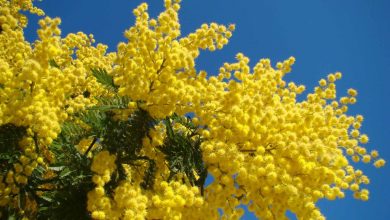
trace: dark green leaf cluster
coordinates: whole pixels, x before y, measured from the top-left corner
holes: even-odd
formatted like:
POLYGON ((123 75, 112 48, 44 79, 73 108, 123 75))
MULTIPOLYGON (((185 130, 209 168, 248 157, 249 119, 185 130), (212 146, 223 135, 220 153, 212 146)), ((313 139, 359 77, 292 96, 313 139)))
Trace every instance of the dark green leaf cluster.
POLYGON ((197 127, 193 124, 189 118, 182 117, 175 114, 171 117, 169 117, 164 120, 166 128, 167 137, 164 142, 163 146, 158 147, 166 156, 170 172, 168 180, 171 180, 177 173, 184 173, 188 179, 191 185, 195 185, 200 188, 203 196, 203 188, 207 175, 207 169, 204 164, 202 158, 202 153, 200 147, 202 140, 197 131, 197 127), (175 132, 173 128, 173 123, 178 123, 185 126, 188 130, 188 132, 175 132), (195 171, 198 176, 197 179, 194 173, 195 171))
POLYGON ((5 124, 0 126, 0 173, 3 174, 9 169, 12 164, 16 161, 20 154, 19 147, 19 141, 25 136, 26 132, 26 128, 24 127, 16 126, 12 124, 5 124))
POLYGON ((28 185, 30 187, 34 190, 42 193, 37 200, 39 208, 38 213, 38 219, 88 219, 88 213, 86 212, 87 196, 86 198, 87 192, 93 189, 93 184, 91 181, 92 174, 90 168, 91 160, 84 155, 78 152, 74 145, 57 140, 52 144, 51 149, 56 157, 56 162, 54 163, 46 170, 42 167, 35 170, 28 185), (47 178, 43 178, 43 175, 49 170, 55 174, 51 177, 47 178), (46 189, 44 184, 47 184, 46 189))
POLYGON ((155 120, 145 111, 140 109, 135 112, 127 121, 119 121, 111 120, 106 123, 106 133, 101 142, 103 148, 109 150, 111 154, 115 154, 117 156, 116 161, 118 169, 118 178, 113 179, 114 182, 118 182, 127 178, 122 168, 122 164, 127 164, 135 167, 141 161, 147 162, 149 168, 145 171, 144 180, 142 186, 146 189, 151 189, 155 173, 155 162, 146 156, 139 153, 142 147, 142 139, 147 136, 149 131, 155 124, 155 120))

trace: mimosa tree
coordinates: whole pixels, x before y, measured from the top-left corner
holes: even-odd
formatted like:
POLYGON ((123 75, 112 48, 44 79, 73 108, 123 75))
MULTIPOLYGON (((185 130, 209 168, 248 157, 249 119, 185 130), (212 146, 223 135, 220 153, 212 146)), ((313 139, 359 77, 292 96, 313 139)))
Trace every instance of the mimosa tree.
POLYGON ((351 164, 358 161, 380 167, 385 164, 376 150, 367 150, 368 136, 359 132, 364 117, 348 115, 348 106, 356 102, 357 90, 349 89, 346 96, 336 97, 336 83, 343 75, 338 72, 330 74, 302 99, 306 86, 284 81, 284 76, 290 72, 295 59, 291 57, 272 66, 270 59, 262 59, 253 67, 248 66, 249 58, 239 52, 236 63, 226 63, 219 69, 219 73, 210 75, 195 68, 195 63, 202 50, 221 50, 228 42, 234 30, 234 25, 205 24, 185 37, 181 35, 178 15, 180 0, 165 0, 165 10, 156 18, 150 18, 145 3, 134 9, 135 24, 125 31, 126 42, 119 42, 116 52, 107 53, 107 45, 95 43, 94 37, 80 32, 61 37, 60 18, 43 17, 39 22, 38 39, 34 42, 28 42, 23 35, 28 19, 21 11, 26 11, 43 16, 45 12, 33 6, 32 0, 0 0, 0 214, 2 218, 13 217, 23 219, 216 219, 239 219, 244 213, 243 204, 260 219, 286 219, 286 210, 296 214, 299 219, 324 219, 316 203, 322 199, 344 198, 346 190, 353 190, 355 199, 368 200, 370 192, 363 186, 369 183, 369 178, 351 164), (205 181, 209 175, 214 180, 206 186, 205 181))

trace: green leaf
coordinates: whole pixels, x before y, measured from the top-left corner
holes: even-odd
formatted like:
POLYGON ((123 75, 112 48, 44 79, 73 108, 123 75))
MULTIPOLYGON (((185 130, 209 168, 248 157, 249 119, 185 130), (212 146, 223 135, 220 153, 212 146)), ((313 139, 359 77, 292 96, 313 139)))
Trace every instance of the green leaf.
POLYGON ((161 152, 165 154, 165 159, 167 160, 170 173, 168 180, 169 182, 177 173, 184 173, 191 184, 200 187, 202 194, 203 192, 203 186, 205 182, 205 178, 207 177, 207 170, 203 162, 201 148, 200 150, 201 138, 197 133, 198 129, 195 125, 192 124, 191 119, 178 116, 179 115, 173 114, 172 116, 168 117, 164 120, 165 123, 167 136, 162 146, 158 147, 161 152), (183 132, 176 132, 173 128, 173 123, 179 123, 187 127, 189 130, 190 135, 188 135, 183 132), (194 171, 199 175, 198 179, 195 178, 194 171))
POLYGON ((56 63, 54 59, 50 59, 49 61, 49 65, 52 67, 59 68, 61 67, 56 63))
POLYGON ((111 110, 120 109, 127 109, 128 107, 129 102, 131 101, 129 97, 116 95, 113 97, 95 97, 95 98, 98 102, 98 104, 94 106, 88 107, 87 110, 107 111, 111 110))
POLYGON ((155 176, 157 169, 155 161, 150 159, 146 157, 149 163, 149 165, 145 172, 143 180, 142 184, 141 182, 141 187, 143 187, 145 189, 150 189, 153 187, 154 183, 155 176))
MULTIPOLYGON (((68 140, 69 143, 73 144, 77 144, 81 139, 87 135, 87 134, 86 130, 79 125, 71 121, 67 121, 63 123, 61 129, 61 133, 60 135, 63 139, 63 141, 68 140)), ((61 143, 59 146, 62 147, 61 143)))
MULTIPOLYGON (((38 212, 42 212, 48 210, 49 208, 50 207, 42 206, 44 207, 39 207, 38 212)), ((47 197, 41 196, 41 198, 49 202, 53 202, 51 201, 53 200, 47 197)))
MULTIPOLYGON (((41 194, 40 198, 46 201, 51 203, 52 201, 53 203, 53 199, 49 197, 42 195, 41 194)), ((45 211, 47 208, 46 206, 46 208, 45 211)))
POLYGON ((92 128, 92 132, 90 135, 99 137, 104 133, 107 121, 107 117, 105 113, 105 112, 97 110, 88 110, 84 112, 82 112, 77 115, 81 120, 92 128))
POLYGON ((119 87, 118 86, 114 84, 113 77, 109 75, 105 69, 99 68, 97 69, 91 69, 93 76, 95 76, 96 80, 103 85, 108 89, 116 92, 117 91, 119 87))
POLYGON ((57 172, 61 171, 66 167, 64 166, 58 166, 56 167, 49 167, 49 169, 57 172))
POLYGON ((96 106, 92 106, 87 108, 87 110, 93 110, 102 111, 106 111, 118 109, 123 109, 123 107, 118 105, 98 105, 96 106))
POLYGON ((59 176, 61 177, 59 178, 63 178, 71 174, 73 171, 72 171, 68 168, 66 168, 62 170, 59 176))
POLYGON ((24 210, 26 202, 26 192, 23 190, 19 193, 18 198, 18 203, 19 209, 24 210))
POLYGON ((171 121, 170 121, 171 119, 167 117, 167 119, 165 121, 166 129, 167 137, 171 139, 175 138, 174 137, 173 134, 174 134, 171 121))

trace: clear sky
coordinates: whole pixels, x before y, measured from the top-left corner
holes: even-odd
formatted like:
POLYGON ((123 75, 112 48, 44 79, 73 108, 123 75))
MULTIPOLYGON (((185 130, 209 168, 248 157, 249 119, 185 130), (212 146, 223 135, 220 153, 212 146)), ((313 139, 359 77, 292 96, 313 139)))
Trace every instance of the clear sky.
MULTIPOLYGON (((233 61, 236 53, 241 52, 250 57, 252 66, 261 58, 271 58, 273 64, 294 55, 297 61, 287 79, 306 85, 309 90, 317 84, 318 80, 330 73, 338 71, 343 72, 343 79, 337 83, 339 95, 346 94, 346 90, 351 87, 356 88, 359 92, 358 103, 351 108, 351 114, 363 114, 366 118, 362 131, 370 136, 369 149, 376 148, 384 158, 390 161, 390 143, 388 138, 390 134, 390 119, 388 115, 390 107, 390 92, 389 88, 390 78, 390 0, 304 0, 298 1, 282 0, 183 0, 180 17, 183 34, 189 33, 205 22, 215 22, 225 24, 236 23, 236 30, 228 45, 222 51, 204 52, 197 61, 197 69, 215 73, 224 61, 233 61)), ((162 10, 163 0, 117 0, 113 1, 93 0, 45 0, 36 3, 52 17, 61 17, 63 34, 81 31, 94 34, 97 41, 108 45, 111 51, 115 50, 118 42, 124 41, 123 31, 134 23, 132 9, 142 2, 148 2, 151 16, 156 16, 162 10)), ((344 200, 320 201, 322 212, 330 219, 367 219, 386 220, 390 219, 390 170, 388 165, 379 170, 370 165, 359 165, 371 179, 371 183, 368 187, 370 191, 370 200, 366 202, 354 200, 349 192, 344 200)), ((26 34, 29 40, 36 39, 37 17, 32 17, 26 34)), ((254 219, 254 215, 246 214, 243 219, 254 219)))

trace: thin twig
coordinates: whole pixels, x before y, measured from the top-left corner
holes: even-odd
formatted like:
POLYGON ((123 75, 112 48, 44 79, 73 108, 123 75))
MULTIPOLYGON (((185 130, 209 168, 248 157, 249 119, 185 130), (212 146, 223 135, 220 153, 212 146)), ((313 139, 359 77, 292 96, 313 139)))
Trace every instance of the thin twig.
POLYGON ((98 139, 99 138, 95 137, 94 138, 92 142, 85 153, 84 152, 84 156, 86 156, 92 148, 94 144, 95 144, 98 139))

